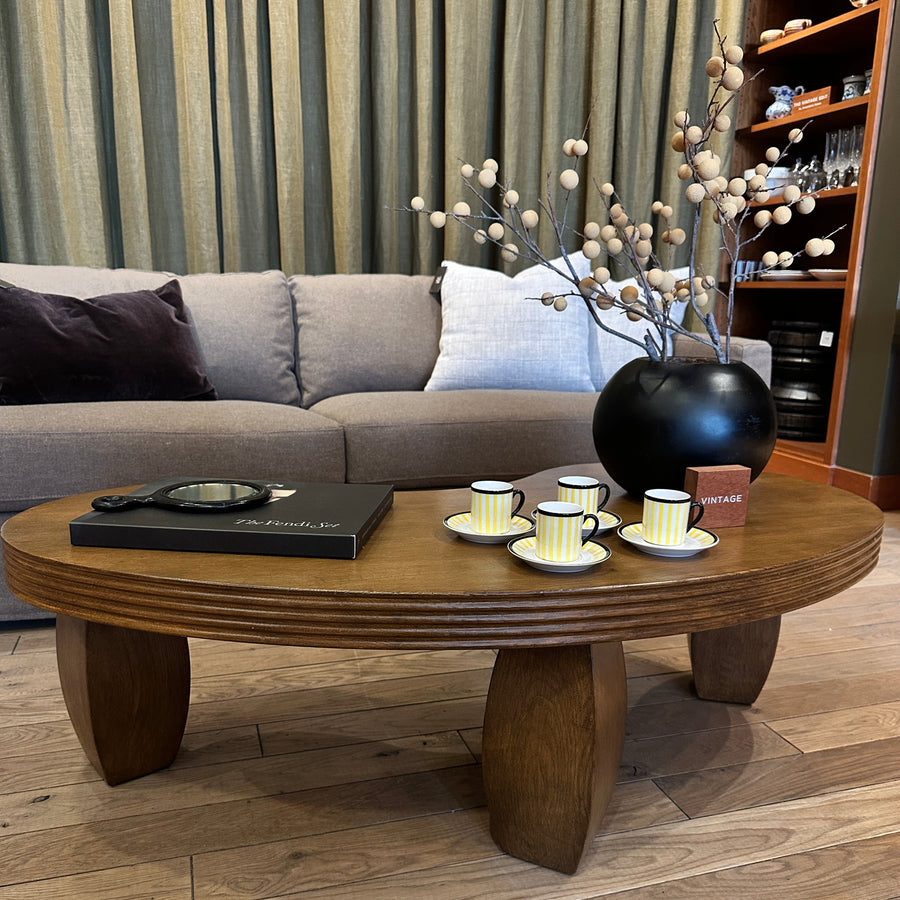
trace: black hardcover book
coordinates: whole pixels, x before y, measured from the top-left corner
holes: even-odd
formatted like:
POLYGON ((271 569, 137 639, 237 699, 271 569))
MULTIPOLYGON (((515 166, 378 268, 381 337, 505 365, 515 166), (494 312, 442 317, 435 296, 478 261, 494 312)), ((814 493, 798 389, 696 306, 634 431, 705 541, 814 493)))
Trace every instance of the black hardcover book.
MULTIPOLYGON (((249 509, 225 511, 196 512, 146 506, 111 512, 91 511, 69 522, 71 544, 85 546, 215 552, 353 559, 392 505, 394 488, 388 485, 276 482, 260 481, 271 489, 273 497, 263 504, 249 509)), ((179 482, 216 480, 207 478, 198 479, 173 478, 143 486, 133 495, 147 495, 179 482)))

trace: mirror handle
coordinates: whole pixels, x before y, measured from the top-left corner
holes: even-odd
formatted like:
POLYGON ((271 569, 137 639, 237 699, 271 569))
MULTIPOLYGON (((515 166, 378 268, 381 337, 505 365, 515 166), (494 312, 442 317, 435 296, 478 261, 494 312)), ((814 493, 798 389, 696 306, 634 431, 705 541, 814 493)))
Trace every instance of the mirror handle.
POLYGON ((104 495, 93 499, 91 503, 92 508, 99 511, 115 511, 129 509, 147 503, 149 498, 123 495, 104 495))

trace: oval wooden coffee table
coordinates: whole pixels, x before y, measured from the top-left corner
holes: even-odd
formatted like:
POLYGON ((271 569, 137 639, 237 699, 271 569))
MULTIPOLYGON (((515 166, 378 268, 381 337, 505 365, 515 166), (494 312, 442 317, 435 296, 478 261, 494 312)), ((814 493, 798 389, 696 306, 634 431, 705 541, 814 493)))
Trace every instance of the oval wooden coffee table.
MULTIPOLYGON (((443 517, 468 508, 468 490, 397 492, 393 508, 355 561, 75 547, 69 543, 68 521, 88 510, 94 492, 45 504, 15 516, 4 525, 2 534, 9 587, 23 600, 58 614, 57 649, 60 679, 72 722, 89 759, 111 785, 168 766, 178 751, 187 713, 190 671, 186 637, 344 648, 498 648, 484 719, 483 768, 492 835, 502 850, 563 872, 574 872, 594 835, 614 785, 623 744, 626 695, 622 640, 688 632, 696 691, 703 698, 751 703, 764 685, 776 648, 781 614, 831 596, 855 583, 877 563, 883 518, 877 507, 849 493, 781 476, 765 474, 751 486, 747 525, 719 531, 720 545, 687 559, 665 559, 643 554, 612 533, 601 539, 612 551, 611 559, 584 573, 555 574, 538 571, 513 557, 504 546, 468 543, 443 528, 443 517)), ((540 473, 517 482, 526 492, 526 510, 555 495, 556 477, 577 472, 606 478, 599 465, 584 465, 540 473)), ((607 507, 629 522, 640 519, 640 504, 615 489, 607 507)))

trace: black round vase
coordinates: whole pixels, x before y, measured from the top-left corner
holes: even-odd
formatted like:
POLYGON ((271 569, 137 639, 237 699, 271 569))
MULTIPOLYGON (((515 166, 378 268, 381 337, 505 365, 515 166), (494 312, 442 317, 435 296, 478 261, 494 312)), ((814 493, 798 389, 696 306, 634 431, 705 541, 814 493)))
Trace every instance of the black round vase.
POLYGON ((673 359, 661 362, 643 358, 626 363, 609 381, 599 395, 593 418, 593 438, 598 457, 612 479, 632 495, 641 496, 647 488, 683 488, 686 467, 736 464, 751 468, 751 481, 761 473, 774 449, 777 427, 776 410, 770 390, 755 371, 743 363, 722 363, 707 359, 673 359))

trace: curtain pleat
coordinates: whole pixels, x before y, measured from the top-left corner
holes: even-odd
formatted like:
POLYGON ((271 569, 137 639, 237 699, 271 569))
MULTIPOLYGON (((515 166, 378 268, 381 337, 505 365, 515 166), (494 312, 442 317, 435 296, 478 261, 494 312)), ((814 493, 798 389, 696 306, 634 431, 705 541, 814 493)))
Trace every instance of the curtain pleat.
MULTIPOLYGON (((121 4, 112 4, 109 10, 109 49, 111 69, 113 119, 115 155, 111 162, 115 167, 119 198, 122 260, 111 258, 104 261, 114 265, 127 265, 138 268, 153 268, 152 243, 149 239, 152 229, 147 163, 145 156, 141 110, 140 83, 138 73, 138 49, 131 9, 121 4)), ((76 258, 60 262, 81 262, 76 258)), ((45 260, 35 259, 27 261, 39 262, 45 260)))
POLYGON ((408 251, 401 250, 400 272, 435 272, 440 261, 440 247, 433 237, 433 230, 425 218, 397 212, 395 208, 419 192, 437 193, 442 179, 444 150, 442 142, 442 98, 444 91, 444 72, 442 64, 445 44, 441 20, 441 0, 406 0, 405 13, 411 44, 411 58, 409 63, 411 144, 405 160, 399 161, 405 188, 397 203, 392 203, 387 221, 400 237, 401 247, 408 247, 408 251))
POLYGON ((9 259, 38 258, 61 260, 76 258, 99 264, 104 261, 107 239, 106 196, 99 174, 106 162, 98 113, 98 81, 93 44, 93 22, 90 9, 82 4, 65 4, 51 0, 35 0, 29 3, 0 4, 0 54, 4 88, 0 91, 0 203, 3 235, 0 244, 9 259))
POLYGON ((306 271, 304 210, 302 200, 304 193, 304 135, 302 122, 301 67, 299 10, 297 4, 291 0, 270 0, 268 8, 269 36, 271 51, 273 131, 279 256, 283 267, 289 272, 302 272, 306 271))
MULTIPOLYGON (((488 156, 498 160, 500 181, 518 190, 522 207, 548 203, 567 222, 566 246, 576 248, 584 221, 606 216, 595 185, 611 180, 633 216, 649 219, 653 200, 669 202, 683 225, 690 219, 670 142, 674 112, 687 106, 701 114, 710 90, 702 65, 714 49, 712 23, 716 16, 730 43, 740 42, 747 0, 647 0, 298 0, 9 0, 0 4, 0 185, 0 258, 21 262, 128 266, 185 272, 279 268, 289 272, 433 272, 442 258, 498 267, 497 249, 473 242, 470 229, 451 222, 440 231, 401 208, 417 193, 433 208, 448 209, 462 199, 478 212, 482 196, 496 199, 496 192, 471 192, 460 177, 461 161, 479 167, 488 156), (570 195, 558 187, 557 175, 572 163, 561 152, 562 141, 585 133, 591 152, 578 163, 582 186, 570 195)), ((719 244, 715 228, 704 230, 700 256, 714 266, 719 244)), ((544 252, 555 253, 555 236, 544 214, 537 232, 544 252)), ((727 160, 731 143, 726 137, 717 149, 727 160)))
MULTIPOLYGON (((445 86, 443 101, 443 135, 444 157, 442 190, 436 195, 426 196, 427 203, 437 209, 451 209, 457 200, 466 200, 474 210, 477 198, 465 192, 460 174, 460 167, 463 160, 479 168, 486 158, 498 152, 494 140, 495 118, 498 114, 497 103, 491 102, 492 88, 499 79, 496 69, 498 63, 494 50, 494 30, 502 25, 493 12, 496 4, 482 0, 446 0, 444 17, 445 47, 443 63, 445 86)), ((462 228, 448 227, 439 237, 443 238, 443 256, 475 265, 483 260, 478 247, 469 237, 469 232, 462 228)))
POLYGON ((360 226, 361 222, 360 117, 362 102, 360 76, 361 37, 360 32, 360 4, 348 2, 324 3, 325 78, 327 89, 329 155, 333 200, 333 235, 335 264, 337 272, 356 272, 361 270, 361 253, 360 226))
POLYGON ((172 69, 171 88, 175 101, 175 143, 170 153, 160 155, 160 163, 164 165, 177 154, 185 260, 184 265, 188 271, 215 270, 219 265, 212 92, 210 78, 209 38, 206 5, 192 0, 171 0, 171 17, 167 24, 172 44, 172 69))

